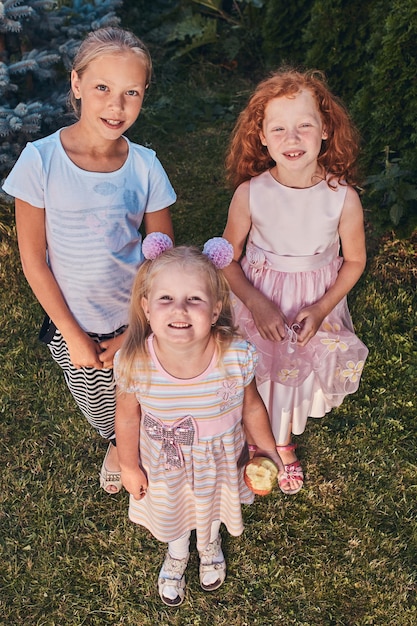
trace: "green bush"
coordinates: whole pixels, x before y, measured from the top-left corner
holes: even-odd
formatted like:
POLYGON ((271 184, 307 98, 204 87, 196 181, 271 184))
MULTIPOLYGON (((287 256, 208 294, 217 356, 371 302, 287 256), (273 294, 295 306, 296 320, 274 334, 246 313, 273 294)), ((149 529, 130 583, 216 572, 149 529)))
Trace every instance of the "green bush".
POLYGON ((364 71, 368 58, 366 43, 370 36, 370 14, 379 0, 369 0, 365 3, 361 0, 353 0, 347 3, 342 0, 315 0, 312 7, 310 20, 302 35, 305 47, 305 62, 308 67, 315 67, 324 71, 333 90, 350 106, 353 98, 362 84, 368 82, 364 75, 364 71))
POLYGON ((354 109, 365 143, 365 162, 370 172, 375 173, 382 163, 385 145, 396 151, 396 155, 401 161, 403 168, 412 172, 417 173, 417 84, 415 68, 417 44, 417 6, 414 0, 394 0, 387 11, 386 3, 379 1, 372 14, 371 36, 367 45, 368 63, 361 69, 362 85, 354 104, 354 109))
POLYGON ((283 63, 294 65, 305 64, 305 44, 301 36, 311 17, 311 10, 314 0, 294 0, 290 2, 282 0, 269 0, 266 5, 265 14, 262 25, 262 48, 266 65, 270 69, 274 69, 283 63))
MULTIPOLYGON (((191 60, 195 59, 195 53, 204 55, 208 62, 221 63, 234 67, 238 64, 247 68, 249 63, 260 60, 260 27, 264 0, 156 0, 152 8, 147 6, 145 11, 149 25, 145 39, 159 47, 163 47, 165 60, 184 58, 191 60)), ((140 15, 140 4, 146 4, 139 0, 139 7, 133 6, 132 0, 127 0, 126 5, 132 8, 129 20, 134 14, 140 15)), ((143 29, 143 23, 137 23, 136 29, 143 29)))

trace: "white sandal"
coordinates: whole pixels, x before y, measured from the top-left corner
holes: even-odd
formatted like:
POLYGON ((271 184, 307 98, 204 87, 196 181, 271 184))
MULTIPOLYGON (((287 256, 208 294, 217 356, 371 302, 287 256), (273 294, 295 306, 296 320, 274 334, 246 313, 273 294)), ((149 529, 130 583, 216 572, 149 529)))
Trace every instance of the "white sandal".
POLYGON ((224 582, 226 575, 226 565, 221 548, 221 538, 219 534, 216 540, 208 544, 206 549, 199 553, 200 559, 199 575, 200 579, 200 584, 203 590, 208 591, 213 591, 219 588, 224 582), (205 575, 212 572, 216 572, 218 578, 213 583, 207 584, 204 583, 205 575), (213 562, 213 558, 220 556, 220 552, 223 558, 220 562, 213 562), (202 558, 206 561, 204 563, 200 562, 202 558))
POLYGON ((174 559, 167 553, 158 578, 158 586, 159 594, 162 600, 166 605, 175 607, 180 605, 183 601, 185 596, 185 577, 184 573, 188 562, 189 557, 181 559, 174 559), (177 596, 173 599, 163 594, 167 586, 175 589, 177 596), (161 576, 162 571, 170 577, 161 576))
POLYGON ((120 492, 122 485, 121 476, 121 472, 109 472, 106 467, 106 462, 111 449, 112 443, 110 443, 107 449, 101 469, 99 478, 100 480, 100 487, 104 489, 108 494, 112 495, 120 492), (112 486, 117 489, 114 491, 109 491, 107 487, 112 486))

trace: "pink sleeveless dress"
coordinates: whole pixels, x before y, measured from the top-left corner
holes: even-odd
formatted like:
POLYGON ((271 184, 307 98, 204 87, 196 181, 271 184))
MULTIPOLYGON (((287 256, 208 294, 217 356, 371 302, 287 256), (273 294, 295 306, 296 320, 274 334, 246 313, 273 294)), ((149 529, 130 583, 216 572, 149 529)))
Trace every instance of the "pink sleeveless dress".
POLYGON ((288 335, 281 343, 262 339, 247 308, 235 295, 233 301, 236 322, 245 337, 256 346, 259 358, 256 374, 258 388, 268 409, 275 438, 278 443, 286 442, 291 422, 293 434, 300 434, 304 431, 308 417, 320 417, 341 404, 345 396, 357 390, 368 350, 355 334, 345 297, 325 319, 315 337, 304 347, 297 346, 295 329, 292 325, 299 310, 317 302, 335 281, 343 261, 339 253, 339 241, 338 226, 346 195, 347 187, 339 184, 334 192, 324 180, 311 188, 297 189, 283 186, 267 171, 250 180, 250 211, 252 223, 245 254, 241 262, 242 269, 252 284, 276 303, 289 322, 288 335))

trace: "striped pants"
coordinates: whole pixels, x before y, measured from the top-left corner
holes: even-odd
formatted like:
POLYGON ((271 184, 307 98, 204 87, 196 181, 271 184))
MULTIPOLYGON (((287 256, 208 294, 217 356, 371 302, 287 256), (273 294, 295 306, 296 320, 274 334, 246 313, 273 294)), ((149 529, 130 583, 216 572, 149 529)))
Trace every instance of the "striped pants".
MULTIPOLYGON (((116 400, 115 393, 115 385, 113 369, 99 369, 88 367, 77 369, 71 363, 66 342, 59 331, 47 317, 39 335, 40 340, 47 344, 53 358, 62 369, 66 383, 77 405, 91 426, 105 439, 110 439, 114 437, 116 400)), ((126 330, 125 326, 108 335, 88 334, 97 342, 114 337, 126 330)))

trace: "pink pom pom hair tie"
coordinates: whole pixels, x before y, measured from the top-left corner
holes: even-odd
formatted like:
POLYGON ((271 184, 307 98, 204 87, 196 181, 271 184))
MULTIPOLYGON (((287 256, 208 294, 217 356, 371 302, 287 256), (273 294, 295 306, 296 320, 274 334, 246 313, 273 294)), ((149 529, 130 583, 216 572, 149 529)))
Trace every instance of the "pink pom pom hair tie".
POLYGON ((155 259, 166 250, 173 248, 173 243, 170 237, 164 233, 158 232, 153 232, 146 236, 143 241, 142 246, 142 251, 145 259, 149 260, 153 260, 155 259))
POLYGON ((211 261, 217 269, 222 269, 228 266, 233 261, 234 251, 232 244, 222 237, 215 237, 208 240, 204 245, 203 252, 211 261))
MULTIPOLYGON (((222 269, 226 267, 233 261, 234 251, 232 244, 222 237, 215 237, 208 240, 204 245, 202 253, 207 256, 217 269, 222 269)), ((142 244, 142 251, 145 258, 149 260, 154 260, 164 252, 173 248, 173 243, 169 236, 160 232, 153 232, 145 237, 142 244)))

